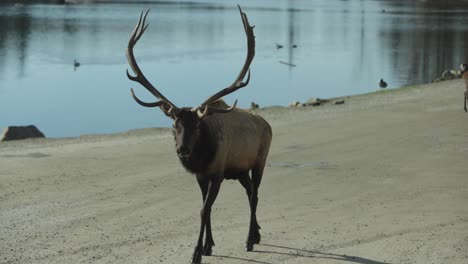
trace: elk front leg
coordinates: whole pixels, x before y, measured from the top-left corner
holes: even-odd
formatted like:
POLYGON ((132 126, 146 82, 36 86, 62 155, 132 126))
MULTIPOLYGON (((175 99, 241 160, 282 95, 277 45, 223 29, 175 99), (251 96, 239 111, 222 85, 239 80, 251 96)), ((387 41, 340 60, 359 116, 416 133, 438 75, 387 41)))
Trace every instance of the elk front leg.
MULTIPOLYGON (((191 263, 200 263, 202 258, 203 250, 203 238, 205 227, 208 228, 207 223, 210 223, 210 218, 211 208, 218 194, 220 186, 222 181, 215 177, 211 178, 213 179, 208 180, 208 188, 206 197, 204 201, 203 207, 200 213, 201 221, 200 227, 200 231, 197 244, 194 251, 192 258, 191 263)), ((211 236, 211 226, 209 226, 209 232, 207 229, 207 235, 211 236)))
MULTIPOLYGON (((211 230, 211 216, 209 213, 205 226, 205 232, 206 230, 205 238, 205 242, 203 248, 203 255, 207 256, 211 256, 212 252, 212 247, 215 246, 211 230)), ((204 203, 206 199, 208 193, 209 181, 205 179, 204 179, 203 175, 197 175, 197 180, 201 190, 203 199, 202 201, 204 205, 204 203)))

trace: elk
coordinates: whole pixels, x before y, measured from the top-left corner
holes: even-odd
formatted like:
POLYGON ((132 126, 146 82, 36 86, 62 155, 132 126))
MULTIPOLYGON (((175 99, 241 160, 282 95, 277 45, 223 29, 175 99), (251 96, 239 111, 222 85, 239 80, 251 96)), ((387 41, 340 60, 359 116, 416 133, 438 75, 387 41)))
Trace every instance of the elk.
POLYGON ((139 99, 131 88, 131 95, 136 102, 145 107, 159 107, 165 115, 174 120, 173 131, 177 155, 183 167, 189 172, 195 175, 203 196, 203 205, 200 213, 201 221, 199 236, 190 263, 200 263, 203 255, 207 256, 211 255, 214 244, 211 228, 211 208, 218 194, 221 184, 224 179, 238 180, 245 189, 248 197, 250 208, 250 221, 248 234, 245 247, 246 251, 252 251, 254 244, 258 244, 261 239, 256 214, 258 199, 258 190, 262 177, 272 137, 272 131, 270 125, 261 117, 253 113, 236 108, 237 99, 231 107, 220 98, 248 85, 250 78, 250 66, 255 54, 255 37, 253 31, 254 27, 249 24, 247 16, 238 5, 247 40, 247 55, 243 66, 238 76, 232 84, 211 96, 197 107, 178 107, 157 90, 145 77, 137 64, 133 52, 133 48, 148 27, 145 21, 149 11, 142 12, 139 20, 130 38, 126 52, 128 62, 136 76, 130 75, 127 69, 127 76, 131 80, 139 83, 158 99, 156 102, 145 102, 139 99), (203 244, 204 231, 205 239, 203 244))
POLYGON ((464 102, 464 109, 466 113, 468 110, 467 110, 468 92, 468 64, 462 64, 460 66, 462 80, 463 78, 465 82, 464 102))

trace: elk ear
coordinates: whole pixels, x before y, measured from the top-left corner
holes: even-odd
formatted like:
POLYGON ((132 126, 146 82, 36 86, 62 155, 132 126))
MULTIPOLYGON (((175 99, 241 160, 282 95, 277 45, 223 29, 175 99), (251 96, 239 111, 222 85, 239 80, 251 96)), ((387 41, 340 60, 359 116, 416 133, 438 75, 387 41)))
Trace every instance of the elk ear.
POLYGON ((237 98, 236 100, 232 106, 228 108, 219 108, 207 105, 203 108, 203 112, 200 108, 201 107, 192 108, 191 112, 196 112, 199 118, 201 119, 214 113, 228 113, 232 111, 236 107, 237 103, 237 98))
POLYGON ((159 106, 163 113, 168 117, 174 120, 176 119, 175 113, 173 111, 172 113, 172 108, 169 106, 165 104, 162 104, 159 106))
POLYGON ((206 107, 203 110, 203 112, 200 108, 200 107, 193 108, 190 110, 194 113, 196 113, 199 118, 202 119, 207 116, 211 114, 208 110, 208 106, 204 106, 206 107))

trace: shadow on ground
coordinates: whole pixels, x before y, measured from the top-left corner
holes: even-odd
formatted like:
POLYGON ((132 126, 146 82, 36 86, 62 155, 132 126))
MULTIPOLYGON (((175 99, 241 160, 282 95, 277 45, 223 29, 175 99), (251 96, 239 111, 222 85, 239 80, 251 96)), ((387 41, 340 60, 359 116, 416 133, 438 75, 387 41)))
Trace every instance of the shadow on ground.
MULTIPOLYGON (((382 262, 355 256, 336 254, 310 250, 293 248, 292 247, 280 246, 269 244, 259 244, 262 246, 267 248, 271 248, 271 250, 254 250, 254 252, 265 254, 272 254, 289 256, 292 258, 298 258, 325 259, 329 259, 340 260, 346 262, 364 264, 392 264, 387 262, 382 262), (281 252, 280 249, 284 249, 289 250, 295 252, 281 252)), ((267 264, 274 264, 276 263, 243 258, 219 255, 213 255, 213 257, 232 259, 248 262, 254 263, 267 264)))

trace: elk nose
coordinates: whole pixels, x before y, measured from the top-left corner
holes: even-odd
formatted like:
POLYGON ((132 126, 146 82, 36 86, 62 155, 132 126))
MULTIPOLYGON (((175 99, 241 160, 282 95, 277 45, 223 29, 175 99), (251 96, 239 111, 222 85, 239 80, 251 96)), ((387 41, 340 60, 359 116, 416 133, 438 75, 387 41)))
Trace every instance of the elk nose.
POLYGON ((190 154, 190 150, 187 147, 183 146, 179 148, 178 147, 177 153, 178 151, 179 156, 188 156, 190 154))

